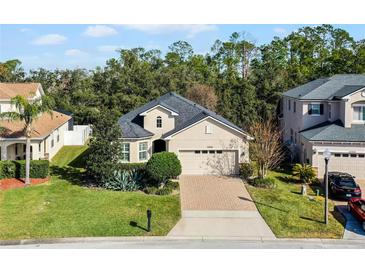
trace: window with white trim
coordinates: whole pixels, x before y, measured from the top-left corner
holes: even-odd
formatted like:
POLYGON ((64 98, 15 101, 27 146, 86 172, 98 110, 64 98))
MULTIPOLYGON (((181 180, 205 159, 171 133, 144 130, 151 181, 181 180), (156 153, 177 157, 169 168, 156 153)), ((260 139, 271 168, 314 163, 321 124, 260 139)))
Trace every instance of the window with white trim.
POLYGON ((353 108, 353 120, 356 121, 365 121, 365 105, 354 105, 353 108))
POLYGON ((148 156, 147 152, 148 142, 143 142, 139 143, 139 160, 147 160, 147 154, 148 156))
POLYGON ((162 128, 162 120, 161 116, 158 116, 156 119, 156 127, 158 128, 162 128))
POLYGON ((129 162, 130 160, 130 143, 122 143, 121 160, 124 162, 129 162))

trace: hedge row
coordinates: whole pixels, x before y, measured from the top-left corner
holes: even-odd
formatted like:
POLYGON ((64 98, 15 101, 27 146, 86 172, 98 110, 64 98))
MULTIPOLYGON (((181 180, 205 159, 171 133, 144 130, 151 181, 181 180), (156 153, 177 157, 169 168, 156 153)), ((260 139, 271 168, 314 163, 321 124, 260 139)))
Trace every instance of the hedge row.
MULTIPOLYGON (((0 161, 0 179, 7 178, 25 178, 25 160, 3 160, 5 161, 0 161)), ((30 178, 46 178, 49 174, 49 161, 47 160, 31 160, 30 167, 30 178)))

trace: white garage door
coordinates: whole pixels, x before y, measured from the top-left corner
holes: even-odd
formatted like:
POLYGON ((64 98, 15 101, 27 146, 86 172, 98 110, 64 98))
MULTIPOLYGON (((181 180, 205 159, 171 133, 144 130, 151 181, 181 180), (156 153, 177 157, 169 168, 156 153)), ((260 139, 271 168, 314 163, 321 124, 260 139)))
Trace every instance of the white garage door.
MULTIPOLYGON (((328 170, 331 171, 336 171, 349 173, 359 179, 365 179, 365 154, 347 153, 333 153, 329 161, 328 170)), ((325 164, 324 160, 323 155, 318 155, 318 173, 320 178, 324 178, 323 177, 325 170, 325 164)))
POLYGON ((179 150, 179 158, 181 162, 182 166, 182 174, 204 174, 225 175, 238 174, 238 150, 217 150, 211 149, 209 150, 179 150))

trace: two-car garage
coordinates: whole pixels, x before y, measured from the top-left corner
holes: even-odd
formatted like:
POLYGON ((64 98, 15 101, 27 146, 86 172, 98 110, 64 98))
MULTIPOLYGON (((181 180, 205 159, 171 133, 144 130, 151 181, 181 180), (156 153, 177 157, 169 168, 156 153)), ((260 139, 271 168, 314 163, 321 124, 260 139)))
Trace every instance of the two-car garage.
POLYGON ((197 149, 195 150, 179 150, 178 156, 181 162, 182 168, 182 174, 188 174, 203 175, 207 174, 222 175, 227 175, 238 174, 239 165, 238 156, 238 150, 232 150, 210 149, 197 149))

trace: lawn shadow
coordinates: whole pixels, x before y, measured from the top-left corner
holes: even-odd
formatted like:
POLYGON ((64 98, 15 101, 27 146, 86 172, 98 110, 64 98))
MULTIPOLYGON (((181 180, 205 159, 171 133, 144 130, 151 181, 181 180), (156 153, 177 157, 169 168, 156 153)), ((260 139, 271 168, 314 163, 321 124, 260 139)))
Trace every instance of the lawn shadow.
POLYGON ((136 227, 147 232, 149 231, 145 228, 139 225, 138 224, 138 223, 134 221, 130 221, 129 225, 133 227, 136 227))
POLYGON ((61 167, 57 166, 50 166, 51 174, 51 175, 56 176, 63 180, 66 180, 73 184, 78 185, 85 185, 87 181, 86 179, 87 179, 85 172, 81 171, 80 169, 68 166, 61 167))
POLYGON ((239 199, 250 202, 261 205, 277 210, 283 212, 288 213, 288 211, 286 210, 281 209, 276 207, 274 207, 270 205, 263 203, 251 200, 251 199, 240 196, 238 196, 239 199))
POLYGON ((275 176, 273 177, 280 181, 288 184, 293 184, 297 183, 297 180, 289 176, 284 176, 278 175, 280 176, 275 176))
POLYGON ((300 219, 304 219, 305 220, 314 222, 319 223, 325 223, 322 221, 318 220, 308 217, 304 216, 300 216, 300 219))
POLYGON ((86 161, 88 154, 89 156, 90 150, 88 147, 87 149, 80 154, 69 163, 68 166, 76 168, 84 168, 86 165, 86 161))

